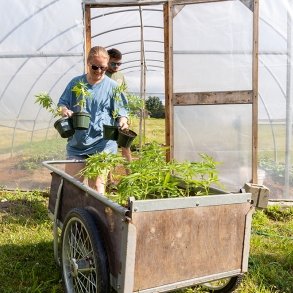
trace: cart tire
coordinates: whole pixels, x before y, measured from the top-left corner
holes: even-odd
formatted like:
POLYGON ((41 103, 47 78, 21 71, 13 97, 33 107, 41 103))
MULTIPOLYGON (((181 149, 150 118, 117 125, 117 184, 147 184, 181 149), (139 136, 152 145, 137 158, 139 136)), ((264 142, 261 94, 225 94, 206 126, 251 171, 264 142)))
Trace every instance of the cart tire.
POLYGON ((62 274, 65 290, 68 293, 82 292, 97 293, 105 293, 110 292, 108 261, 103 242, 100 233, 92 215, 87 210, 75 208, 69 212, 64 222, 61 237, 62 241, 61 250, 61 260, 62 274))
POLYGON ((243 275, 239 275, 234 277, 228 278, 226 278, 216 281, 202 284, 201 286, 209 292, 221 293, 225 293, 234 292, 234 290, 238 287, 241 282, 243 278, 243 275))

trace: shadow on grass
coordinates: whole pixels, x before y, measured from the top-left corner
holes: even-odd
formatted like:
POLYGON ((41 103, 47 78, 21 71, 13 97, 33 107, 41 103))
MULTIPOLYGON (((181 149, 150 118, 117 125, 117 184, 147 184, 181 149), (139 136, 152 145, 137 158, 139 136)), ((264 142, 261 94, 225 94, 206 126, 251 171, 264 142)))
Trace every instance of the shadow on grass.
POLYGON ((31 225, 41 224, 49 220, 47 209, 47 199, 45 198, 40 199, 40 197, 37 199, 26 198, 9 200, 4 199, 0 203, 0 222, 12 224, 13 223, 18 223, 20 224, 25 223, 26 225, 33 224, 31 225))
POLYGON ((285 253, 285 250, 282 255, 277 255, 270 251, 256 254, 252 251, 251 255, 249 259, 249 266, 248 273, 246 278, 253 278, 253 283, 257 283, 260 287, 263 286, 267 289, 269 289, 273 292, 286 292, 291 293, 293 289, 293 256, 288 249, 285 253))
POLYGON ((62 286, 60 269, 54 261, 53 244, 51 241, 45 241, 34 244, 19 245, 11 244, 7 244, 0 246, 0 293, 21 293, 27 292, 34 293, 38 292, 47 293, 59 293, 63 292, 62 286))

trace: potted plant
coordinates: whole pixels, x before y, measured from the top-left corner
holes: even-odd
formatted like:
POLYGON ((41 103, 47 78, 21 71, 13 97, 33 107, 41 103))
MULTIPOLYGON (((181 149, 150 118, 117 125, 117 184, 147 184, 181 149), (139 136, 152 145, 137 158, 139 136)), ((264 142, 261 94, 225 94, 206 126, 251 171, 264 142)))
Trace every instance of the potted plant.
POLYGON ((106 174, 110 170, 114 170, 117 166, 122 165, 130 171, 129 174, 116 174, 117 188, 117 193, 114 198, 119 204, 126 204, 130 195, 136 199, 149 199, 175 197, 197 195, 207 195, 211 194, 211 185, 219 185, 218 172, 216 168, 218 164, 213 158, 205 154, 200 155, 202 160, 198 162, 179 162, 175 160, 167 162, 165 159, 166 148, 154 142, 143 147, 137 155, 137 159, 128 162, 118 154, 114 154, 98 153, 86 159, 85 167, 81 172, 85 177, 92 178, 106 174))
POLYGON ((124 129, 118 128, 118 131, 117 144, 122 147, 129 148, 136 137, 137 135, 138 134, 129 129, 124 129))
POLYGON ((78 81, 72 89, 72 92, 74 92, 76 96, 77 101, 75 105, 75 106, 79 106, 79 110, 78 112, 74 112, 72 116, 73 126, 76 129, 82 130, 90 128, 89 127, 90 121, 90 117, 91 117, 89 113, 85 111, 86 103, 87 99, 92 97, 91 93, 88 91, 88 87, 86 83, 82 81, 78 81))
MULTIPOLYGON (((115 140, 115 142, 118 138, 118 126, 116 125, 110 125, 104 124, 103 127, 103 135, 104 139, 109 140, 115 140)), ((119 85, 113 89, 113 96, 112 98, 114 103, 120 102, 120 94, 126 90, 126 85, 125 83, 121 83, 123 84, 119 85)), ((112 117, 114 118, 115 122, 119 116, 119 109, 116 109, 112 111, 112 117)))
MULTIPOLYGON (((137 135, 135 132, 129 129, 125 129, 123 130, 114 125, 104 125, 104 138, 107 139, 117 140, 118 145, 122 147, 130 147, 131 144, 137 135)), ((136 96, 131 95, 127 95, 127 98, 128 102, 126 106, 129 112, 129 116, 133 115, 135 110, 137 110, 137 105, 138 101, 136 96), (135 99, 131 97, 136 97, 136 99, 135 99)), ((121 102, 121 98, 120 94, 125 91, 127 87, 125 83, 123 83, 115 88, 114 87, 113 95, 113 99, 114 101, 118 106, 121 102)), ((119 108, 116 108, 112 113, 112 116, 116 121, 119 117, 119 108)), ((141 101, 140 97, 139 100, 141 101)))
MULTIPOLYGON (((36 97, 35 103, 39 104, 41 106, 52 114, 54 118, 61 115, 61 108, 56 105, 52 99, 49 94, 44 92, 45 93, 40 93, 34 96, 36 97)), ((61 117, 61 118, 56 121, 55 120, 54 126, 57 130, 62 138, 67 138, 73 135, 75 131, 73 127, 71 118, 65 117, 61 117)))

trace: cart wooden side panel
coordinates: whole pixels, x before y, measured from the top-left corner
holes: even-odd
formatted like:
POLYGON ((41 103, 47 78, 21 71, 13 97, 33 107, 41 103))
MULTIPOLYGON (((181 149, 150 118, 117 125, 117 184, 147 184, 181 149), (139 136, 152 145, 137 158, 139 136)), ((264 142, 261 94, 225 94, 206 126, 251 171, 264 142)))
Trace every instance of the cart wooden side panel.
POLYGON ((101 233, 102 237, 105 241, 111 275, 116 278, 117 278, 121 268, 121 251, 122 225, 121 216, 117 215, 111 208, 101 203, 94 197, 88 194, 70 182, 64 179, 59 175, 55 173, 51 173, 52 177, 49 202, 49 209, 53 214, 54 212, 58 189, 62 180, 64 180, 62 190, 59 210, 57 218, 62 223, 63 223, 69 211, 75 208, 85 208, 93 214, 95 215, 95 219, 98 220, 96 224, 97 232, 101 233))
POLYGON ((242 203, 240 204, 218 205, 212 206, 145 212, 137 212, 132 214, 132 223, 136 226, 137 237, 135 261, 134 291, 137 291, 149 288, 150 284, 154 287, 158 287, 166 284, 170 284, 190 279, 198 278, 224 272, 228 272, 238 270, 241 274, 244 246, 246 216, 251 208, 250 203, 242 203))

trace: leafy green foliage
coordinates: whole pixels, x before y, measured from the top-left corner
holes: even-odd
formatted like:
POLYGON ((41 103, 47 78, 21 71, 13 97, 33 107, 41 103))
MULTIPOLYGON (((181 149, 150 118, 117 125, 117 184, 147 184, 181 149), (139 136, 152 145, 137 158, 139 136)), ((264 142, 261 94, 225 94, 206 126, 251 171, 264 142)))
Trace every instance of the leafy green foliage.
MULTIPOLYGON (((283 163, 278 163, 271 159, 266 157, 261 159, 259 164, 261 168, 267 172, 269 174, 278 182, 283 184, 284 183, 285 169, 285 164, 283 163)), ((293 184, 293 167, 291 167, 289 171, 289 180, 290 184, 293 184)))
POLYGON ((118 195, 117 199, 119 203, 125 203, 130 196, 134 196, 137 199, 147 199, 195 195, 205 195, 209 194, 210 185, 218 183, 218 173, 216 169, 217 164, 209 155, 201 154, 202 161, 198 162, 178 162, 174 160, 169 162, 166 161, 165 156, 166 148, 156 143, 152 143, 143 147, 137 155, 139 158, 128 162, 116 154, 99 153, 86 159, 86 165, 81 174, 89 178, 93 178, 97 176, 104 176, 109 171, 122 164, 128 171, 129 175, 121 176, 117 187, 118 191, 118 195))
POLYGON ((92 94, 88 91, 88 84, 80 80, 81 81, 78 81, 72 89, 72 92, 74 92, 76 96, 77 100, 77 102, 75 106, 79 106, 81 113, 85 108, 87 99, 90 98, 92 98, 92 94))
POLYGON ((119 165, 123 164, 124 160, 120 155, 116 154, 109 154, 105 152, 100 152, 88 157, 86 160, 85 168, 79 173, 87 178, 94 178, 98 176, 106 176, 109 171, 119 165))
POLYGON ((58 117, 56 116, 61 115, 61 107, 58 107, 53 101, 49 94, 45 92, 34 95, 36 98, 35 103, 39 104, 41 106, 49 112, 53 114, 53 117, 58 117))
MULTIPOLYGON (((123 84, 119 85, 113 89, 113 98, 117 105, 122 105, 121 97, 121 93, 125 93, 127 100, 127 104, 122 106, 126 108, 127 112, 128 111, 129 118, 131 121, 133 117, 137 116, 137 115, 144 107, 144 101, 139 96, 127 93, 126 90, 127 90, 127 86, 125 83, 121 83, 123 84)), ((112 112, 113 119, 117 119, 119 116, 119 107, 112 112)))
POLYGON ((161 198, 196 195, 209 195, 210 185, 218 183, 218 173, 216 169, 217 163, 212 158, 205 154, 201 154, 202 161, 198 162, 179 162, 175 160, 170 161, 166 161, 165 156, 167 148, 163 147, 156 143, 152 143, 144 146, 138 155, 138 159, 128 163, 127 168, 130 172, 130 174, 121 178, 117 186, 121 202, 125 202, 129 196, 133 196, 137 199, 144 199, 161 198))
POLYGON ((129 113, 132 116, 136 116, 140 110, 141 111, 144 107, 144 100, 139 97, 139 96, 131 94, 128 94, 127 97, 128 103, 127 105, 129 113))
POLYGON ((165 108, 162 102, 159 98, 160 97, 153 96, 149 96, 146 101, 146 107, 149 112, 150 112, 150 116, 154 118, 165 118, 165 108))
MULTIPOLYGON (((121 84, 117 86, 113 89, 113 98, 116 104, 121 104, 121 93, 124 93, 126 91, 127 87, 128 86, 124 83, 121 84)), ((119 108, 118 108, 114 110, 113 109, 112 114, 113 118, 116 119, 119 117, 119 108)))

